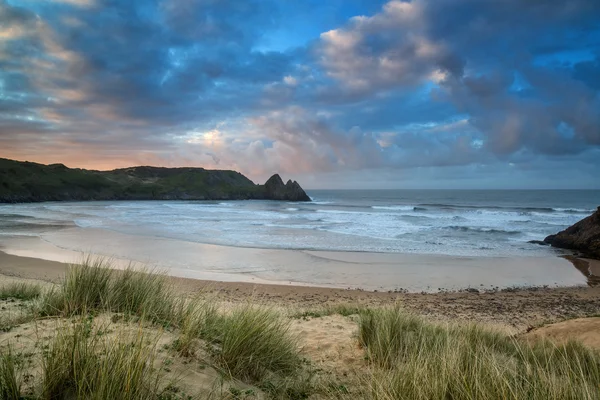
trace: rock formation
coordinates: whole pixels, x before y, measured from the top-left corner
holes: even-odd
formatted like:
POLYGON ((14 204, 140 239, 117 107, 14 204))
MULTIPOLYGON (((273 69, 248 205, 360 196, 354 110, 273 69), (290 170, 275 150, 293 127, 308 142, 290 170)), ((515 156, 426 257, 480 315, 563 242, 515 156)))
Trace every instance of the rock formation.
POLYGON ((264 185, 265 191, 265 198, 273 200, 302 201, 310 201, 310 198, 296 181, 289 180, 285 185, 279 175, 276 174, 269 178, 264 185))
POLYGON ((577 250, 590 257, 600 259, 600 206, 597 211, 566 229, 554 235, 550 235, 543 240, 554 247, 577 250))

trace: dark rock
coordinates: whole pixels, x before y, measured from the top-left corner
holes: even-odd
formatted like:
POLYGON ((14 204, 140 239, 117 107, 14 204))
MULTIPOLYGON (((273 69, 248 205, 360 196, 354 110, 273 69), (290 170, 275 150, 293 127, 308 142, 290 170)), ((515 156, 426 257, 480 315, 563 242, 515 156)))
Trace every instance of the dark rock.
POLYGON ((479 290, 475 288, 467 288, 463 290, 466 292, 471 293, 479 293, 479 290))
POLYGON ((265 198, 273 200, 302 201, 310 201, 310 198, 296 181, 289 180, 285 185, 279 175, 276 174, 269 178, 264 185, 265 191, 265 198))
POLYGON ((590 257, 600 259, 600 206, 597 211, 566 229, 554 235, 550 235, 544 239, 544 242, 554 247, 562 248, 580 251, 590 257))
POLYGON ((529 240, 528 243, 540 245, 545 246, 549 246, 550 244, 544 241, 536 240, 529 240))

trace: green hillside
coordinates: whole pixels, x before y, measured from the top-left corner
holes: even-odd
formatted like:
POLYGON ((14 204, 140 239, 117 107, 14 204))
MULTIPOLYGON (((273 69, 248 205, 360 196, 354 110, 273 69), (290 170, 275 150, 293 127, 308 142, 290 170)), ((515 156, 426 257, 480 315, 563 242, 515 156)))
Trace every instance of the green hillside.
MULTIPOLYGON (((69 168, 61 164, 46 165, 28 162, 22 162, 0 158, 0 202, 80 201, 87 200, 223 200, 246 199, 277 199, 262 185, 257 185, 239 172, 228 170, 208 170, 201 168, 165 168, 144 166, 106 171, 99 171, 69 168)), ((288 200, 306 200, 306 198, 288 200)))

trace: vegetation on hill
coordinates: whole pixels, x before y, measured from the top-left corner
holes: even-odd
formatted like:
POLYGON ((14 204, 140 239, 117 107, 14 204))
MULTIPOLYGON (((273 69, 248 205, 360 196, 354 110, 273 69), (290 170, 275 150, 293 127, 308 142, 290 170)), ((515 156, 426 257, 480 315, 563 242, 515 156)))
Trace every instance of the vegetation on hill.
MULTIPOLYGON (((89 200, 228 200, 251 199, 279 199, 263 185, 257 185, 239 172, 227 170, 208 170, 201 168, 165 168, 144 166, 106 171, 98 171, 68 168, 61 164, 48 165, 4 159, 0 159, 0 202, 80 201, 89 200)), ((309 200, 303 190, 302 192, 307 197, 289 200, 309 200)))

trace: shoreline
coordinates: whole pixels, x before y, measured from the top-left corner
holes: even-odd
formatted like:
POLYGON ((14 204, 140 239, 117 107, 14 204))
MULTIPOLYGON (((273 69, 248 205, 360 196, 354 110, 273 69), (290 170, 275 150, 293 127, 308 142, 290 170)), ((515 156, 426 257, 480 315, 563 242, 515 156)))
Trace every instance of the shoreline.
MULTIPOLYGON (((225 304, 237 304, 251 301, 275 307, 299 310, 307 310, 341 304, 350 304, 368 306, 392 305, 398 303, 407 310, 416 314, 439 321, 469 321, 498 326, 515 333, 523 333, 539 325, 561 321, 566 319, 598 315, 600 311, 600 287, 526 288, 481 292, 476 293, 467 291, 458 292, 418 293, 367 291, 363 290, 268 284, 261 284, 246 282, 223 282, 175 277, 170 277, 176 289, 183 294, 192 295, 203 292, 216 296, 217 300, 225 304)), ((11 255, 0 251, 0 282, 4 280, 24 279, 51 282, 58 282, 64 274, 68 264, 36 258, 11 255)))
MULTIPOLYGON (((95 254, 113 259, 120 268, 131 263, 145 265, 173 276, 202 280, 332 288, 352 288, 372 291, 415 292, 457 291, 463 289, 476 289, 486 291, 517 287, 557 287, 587 285, 593 275, 578 260, 574 268, 573 260, 559 256, 501 257, 474 257, 428 254, 315 251, 284 249, 264 249, 206 244, 159 237, 132 235, 95 228, 67 228, 43 232, 38 236, 3 236, 0 250, 9 254, 61 262, 78 262, 84 254, 95 254)), ((592 272, 600 272, 600 260, 592 272)))

